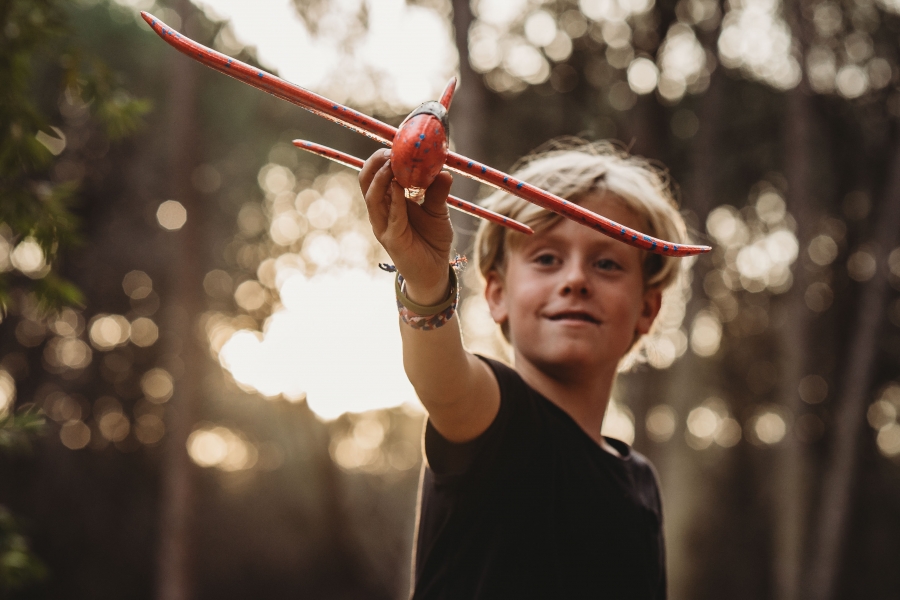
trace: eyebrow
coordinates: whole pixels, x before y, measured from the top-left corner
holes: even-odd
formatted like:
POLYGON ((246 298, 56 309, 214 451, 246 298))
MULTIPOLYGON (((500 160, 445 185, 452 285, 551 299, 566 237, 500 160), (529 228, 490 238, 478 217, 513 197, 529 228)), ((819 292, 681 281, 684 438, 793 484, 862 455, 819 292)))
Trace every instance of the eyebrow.
MULTIPOLYGON (((533 236, 529 237, 520 248, 529 248, 539 246, 546 244, 566 244, 570 241, 568 237, 557 233, 547 232, 536 232, 533 236)), ((619 244, 627 249, 628 246, 617 240, 598 235, 596 240, 592 240, 589 247, 593 250, 598 249, 616 248, 619 244)))
MULTIPOLYGON (((533 235, 526 238, 523 244, 518 247, 518 251, 525 254, 540 250, 542 246, 553 246, 566 244, 569 238, 554 231, 537 232, 533 235)), ((598 235, 596 239, 591 242, 588 253, 597 253, 613 250, 616 258, 621 261, 625 260, 625 255, 630 254, 629 250, 633 248, 617 240, 598 235)), ((645 252, 635 248, 638 252, 637 263, 643 265, 645 257, 645 252)))

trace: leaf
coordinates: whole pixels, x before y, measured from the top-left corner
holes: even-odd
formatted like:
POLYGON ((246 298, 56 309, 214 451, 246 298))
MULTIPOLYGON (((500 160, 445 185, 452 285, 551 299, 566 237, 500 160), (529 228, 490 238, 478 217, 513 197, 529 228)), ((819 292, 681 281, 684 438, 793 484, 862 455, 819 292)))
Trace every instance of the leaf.
POLYGON ((30 449, 30 438, 42 434, 46 423, 43 415, 37 407, 31 405, 14 413, 0 418, 0 449, 11 451, 20 451, 30 449))
POLYGON ((141 117, 152 110, 152 104, 149 100, 121 99, 114 99, 101 103, 97 111, 97 115, 105 127, 110 139, 117 140, 139 129, 143 123, 141 117))
POLYGON ((41 580, 47 576, 47 570, 44 564, 31 552, 27 538, 21 534, 21 526, 8 510, 0 504, 0 597, 6 597, 6 592, 19 590, 30 584, 41 580))
POLYGON ((68 306, 84 308, 84 296, 78 287, 73 283, 62 278, 52 272, 36 282, 34 291, 37 295, 40 314, 46 314, 58 310, 63 307, 68 306))

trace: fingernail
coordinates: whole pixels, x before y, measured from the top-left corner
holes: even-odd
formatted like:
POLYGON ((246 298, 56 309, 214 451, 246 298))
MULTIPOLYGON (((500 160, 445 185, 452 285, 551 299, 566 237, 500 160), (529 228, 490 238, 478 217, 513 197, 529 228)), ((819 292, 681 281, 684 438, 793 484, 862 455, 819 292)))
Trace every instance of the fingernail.
POLYGON ((385 149, 384 152, 384 156, 389 158, 391 155, 391 150, 389 149, 385 149))

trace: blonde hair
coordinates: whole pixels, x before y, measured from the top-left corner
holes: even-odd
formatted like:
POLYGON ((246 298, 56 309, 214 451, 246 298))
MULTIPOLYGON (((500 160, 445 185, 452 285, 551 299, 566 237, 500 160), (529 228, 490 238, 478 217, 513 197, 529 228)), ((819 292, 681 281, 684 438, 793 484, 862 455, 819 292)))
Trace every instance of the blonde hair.
MULTIPOLYGON (((617 197, 643 221, 644 233, 679 244, 688 243, 687 228, 673 197, 672 187, 666 171, 642 158, 630 155, 608 141, 592 142, 570 137, 551 140, 517 162, 512 169, 515 177, 575 203, 590 192, 608 192, 617 197)), ((475 261, 484 281, 491 272, 504 275, 509 250, 525 239, 525 235, 483 220, 477 232, 475 242, 475 261)), ((530 226, 535 232, 546 231, 564 218, 499 189, 482 203, 485 207, 530 226)), ((645 252, 643 274, 645 287, 663 291, 682 281, 686 259, 659 255, 645 252)), ((629 364, 635 362, 636 347, 631 348, 629 364)), ((504 337, 509 341, 508 329, 503 327, 504 337)))

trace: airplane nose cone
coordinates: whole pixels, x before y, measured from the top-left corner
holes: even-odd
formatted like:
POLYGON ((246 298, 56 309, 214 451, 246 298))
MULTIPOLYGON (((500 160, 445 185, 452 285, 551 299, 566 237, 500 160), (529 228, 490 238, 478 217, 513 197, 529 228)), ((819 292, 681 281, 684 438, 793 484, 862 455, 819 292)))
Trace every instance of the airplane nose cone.
POLYGON ((423 113, 409 118, 400 128, 394 139, 391 155, 392 170, 397 181, 407 190, 407 197, 418 200, 441 171, 447 158, 448 148, 446 132, 440 120, 431 114, 423 113))

